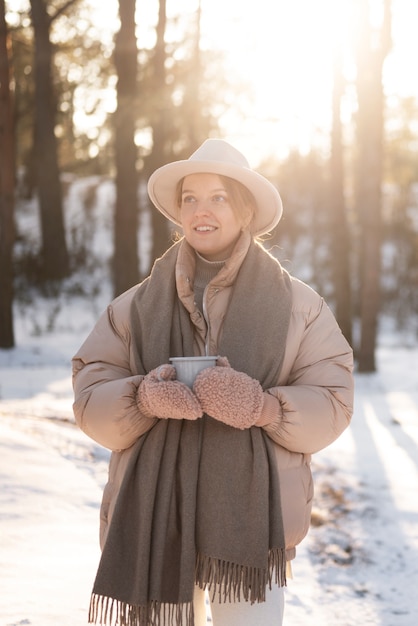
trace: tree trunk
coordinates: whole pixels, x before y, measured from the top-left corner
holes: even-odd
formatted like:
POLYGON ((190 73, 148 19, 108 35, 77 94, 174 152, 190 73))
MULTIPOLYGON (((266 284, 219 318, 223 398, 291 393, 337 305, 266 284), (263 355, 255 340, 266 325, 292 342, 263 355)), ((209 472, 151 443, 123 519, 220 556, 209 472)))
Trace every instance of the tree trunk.
POLYGON ((42 239, 43 280, 60 280, 69 274, 69 260, 65 234, 62 195, 55 128, 56 109, 53 88, 52 68, 53 54, 50 38, 50 27, 51 19, 47 12, 44 0, 30 0, 32 21, 35 45, 34 60, 35 94, 35 141, 37 186, 39 199, 42 239))
POLYGON ((191 71, 191 79, 189 82, 189 91, 188 98, 190 105, 190 109, 187 122, 188 138, 191 149, 190 151, 193 152, 198 148, 202 140, 201 135, 201 122, 200 93, 200 86, 202 79, 202 67, 200 41, 201 37, 201 27, 202 1, 199 0, 196 15, 196 31, 194 35, 194 52, 191 71))
POLYGON ((116 202, 114 220, 114 255, 113 264, 115 297, 139 282, 139 266, 137 237, 138 227, 138 177, 136 169, 137 150, 135 144, 135 104, 137 88, 137 46, 135 32, 135 0, 119 0, 120 29, 115 40, 114 60, 118 78, 117 89, 117 108, 114 115, 116 182, 116 202))
POLYGON ((0 348, 14 348, 13 309, 13 265, 14 219, 15 159, 14 148, 14 130, 12 106, 10 88, 10 70, 7 27, 5 17, 5 0, 0 0, 0 348))
MULTIPOLYGON (((172 158, 173 135, 177 132, 170 123, 170 111, 172 107, 169 94, 171 88, 167 83, 166 63, 167 59, 165 37, 167 19, 166 12, 166 0, 159 0, 159 16, 156 31, 157 38, 153 57, 154 87, 155 93, 158 94, 158 107, 154 112, 152 124, 153 140, 153 146, 152 153, 147 161, 147 168, 150 173, 167 162, 172 158)), ((193 152, 207 136, 206 125, 202 121, 199 98, 202 68, 200 43, 201 1, 199 0, 196 15, 196 28, 188 37, 193 37, 194 47, 193 56, 189 66, 183 107, 184 117, 181 129, 183 148, 186 152, 193 152)), ((169 221, 158 211, 153 208, 152 213, 153 245, 152 250, 152 261, 162 255, 170 245, 170 236, 169 221)))
POLYGON ((384 117, 384 95, 382 81, 383 62, 390 48, 390 0, 385 0, 385 14, 378 45, 369 23, 369 3, 362 0, 356 3, 360 10, 358 25, 359 41, 357 48, 357 86, 358 108, 357 131, 358 163, 357 175, 356 204, 361 231, 360 238, 360 300, 361 336, 358 354, 358 369, 362 372, 372 372, 376 370, 375 356, 377 337, 378 316, 380 305, 381 253, 382 234, 381 199, 383 152, 384 117))
POLYGON ((350 245, 344 193, 344 172, 342 131, 340 107, 344 89, 342 70, 342 62, 340 50, 335 53, 332 117, 331 150, 330 164, 331 234, 331 242, 334 289, 336 304, 336 319, 342 331, 348 342, 352 344, 352 305, 350 271, 350 245))
MULTIPOLYGON (((153 143, 152 154, 149 160, 149 165, 150 173, 167 162, 167 135, 168 111, 166 77, 165 62, 166 64, 165 35, 167 18, 166 15, 166 0, 159 0, 159 16, 156 31, 157 38, 154 55, 154 65, 155 89, 159 96, 159 106, 155 116, 152 130, 153 134, 153 143)), ((151 211, 153 240, 152 245, 152 261, 160 257, 167 249, 169 245, 169 226, 167 220, 159 211, 152 207, 151 211)))

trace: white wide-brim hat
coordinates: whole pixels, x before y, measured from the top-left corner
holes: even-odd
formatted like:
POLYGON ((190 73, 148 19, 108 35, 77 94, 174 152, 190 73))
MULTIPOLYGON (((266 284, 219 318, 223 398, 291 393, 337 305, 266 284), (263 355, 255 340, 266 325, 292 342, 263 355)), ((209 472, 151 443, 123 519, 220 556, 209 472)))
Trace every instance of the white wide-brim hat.
POLYGON ((238 181, 248 188, 253 195, 257 205, 251 228, 252 232, 255 236, 265 234, 273 229, 279 221, 283 211, 281 198, 277 189, 264 177, 251 169, 245 157, 236 149, 224 140, 214 139, 208 139, 186 160, 181 160, 164 165, 155 171, 150 177, 148 183, 148 192, 151 200, 157 209, 175 224, 181 226, 178 215, 177 196, 177 186, 180 180, 188 175, 198 173, 210 173, 226 176, 238 181))

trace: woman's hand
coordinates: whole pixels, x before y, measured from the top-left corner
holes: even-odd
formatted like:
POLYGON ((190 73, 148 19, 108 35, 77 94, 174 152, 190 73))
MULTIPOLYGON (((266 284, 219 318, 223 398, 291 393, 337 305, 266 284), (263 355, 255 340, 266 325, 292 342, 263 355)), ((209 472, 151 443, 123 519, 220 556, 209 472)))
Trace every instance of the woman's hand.
POLYGON ((194 383, 193 389, 204 412, 215 419, 235 428, 243 430, 256 425, 262 413, 264 402, 264 394, 260 383, 246 374, 232 369, 225 357, 218 357, 218 366, 205 369, 198 374, 194 383))
POLYGON ((138 388, 137 397, 137 402, 139 410, 145 417, 154 417, 162 419, 180 419, 195 420, 203 416, 203 411, 198 400, 192 391, 183 383, 176 380, 176 372, 174 366, 168 364, 164 364, 153 370, 146 375, 141 382, 138 388))

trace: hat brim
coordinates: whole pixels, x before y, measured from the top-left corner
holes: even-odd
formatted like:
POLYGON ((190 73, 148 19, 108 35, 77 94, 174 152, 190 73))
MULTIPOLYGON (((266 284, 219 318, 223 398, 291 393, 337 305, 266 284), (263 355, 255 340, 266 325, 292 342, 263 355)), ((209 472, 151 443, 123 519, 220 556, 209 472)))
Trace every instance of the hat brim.
POLYGON ((255 199, 257 206, 251 229, 254 236, 258 236, 268 233, 277 225, 281 218, 283 209, 280 195, 277 189, 264 177, 251 169, 224 162, 181 160, 163 166, 155 171, 150 177, 148 183, 148 192, 151 200, 157 209, 171 221, 180 226, 176 196, 178 182, 187 175, 199 173, 209 173, 226 176, 238 181, 250 190, 255 199))

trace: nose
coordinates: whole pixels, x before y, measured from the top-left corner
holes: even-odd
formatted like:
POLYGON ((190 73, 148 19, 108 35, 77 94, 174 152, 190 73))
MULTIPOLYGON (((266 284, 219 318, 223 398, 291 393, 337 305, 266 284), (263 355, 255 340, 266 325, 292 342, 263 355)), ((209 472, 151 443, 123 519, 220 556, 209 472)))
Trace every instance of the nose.
POLYGON ((197 215, 207 215, 210 213, 209 204, 210 206, 210 201, 202 200, 197 200, 194 206, 194 214, 197 215))

